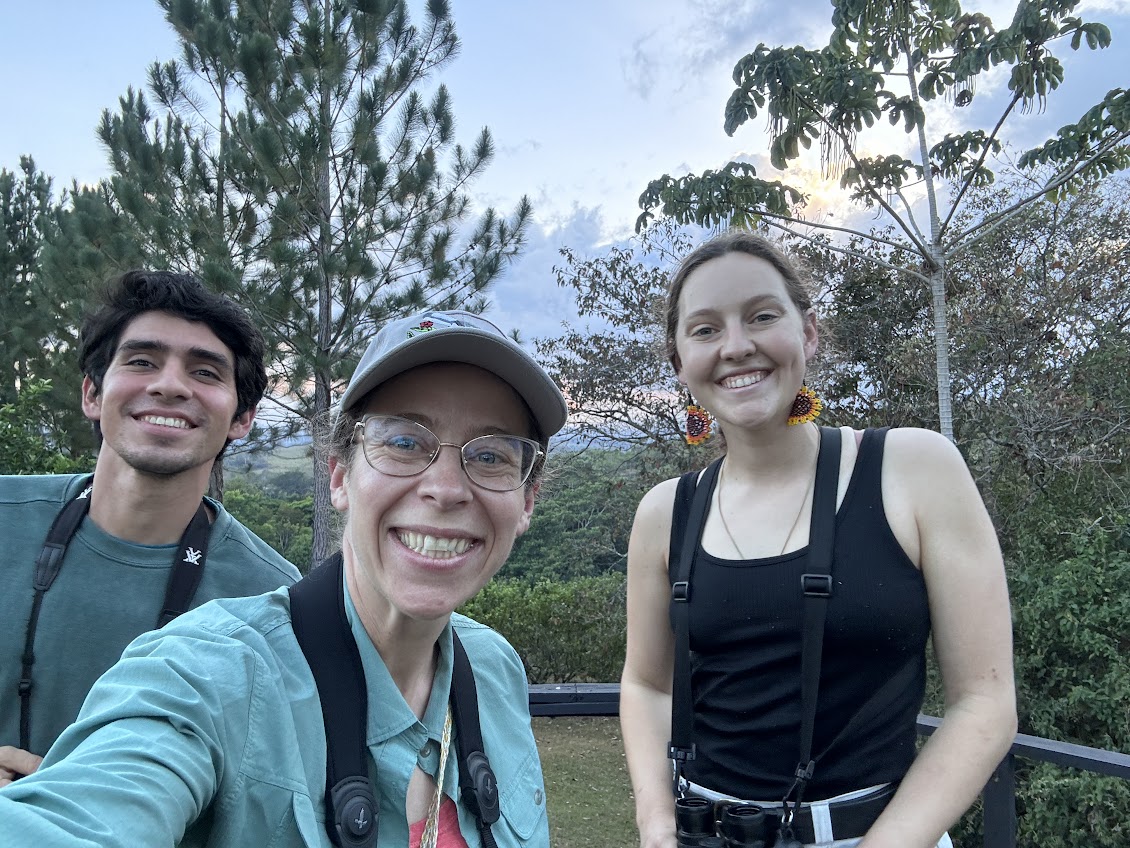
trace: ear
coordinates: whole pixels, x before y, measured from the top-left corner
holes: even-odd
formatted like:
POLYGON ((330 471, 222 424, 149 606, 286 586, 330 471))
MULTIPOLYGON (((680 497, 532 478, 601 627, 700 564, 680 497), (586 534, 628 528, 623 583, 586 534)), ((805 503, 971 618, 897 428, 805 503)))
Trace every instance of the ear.
POLYGON ((101 397, 99 392, 92 379, 88 376, 84 376, 82 383, 81 396, 82 394, 82 410, 85 417, 92 421, 100 421, 101 415, 101 397))
POLYGON ((540 489, 540 482, 523 489, 524 495, 524 502, 522 515, 520 516, 515 534, 515 539, 521 536, 528 530, 532 514, 537 493, 540 489))
POLYGON ((253 407, 243 413, 233 418, 228 435, 228 439, 234 441, 245 437, 250 431, 257 411, 257 407, 253 407))
POLYGON ((815 311, 812 307, 804 313, 803 318, 804 353, 806 362, 816 354, 819 346, 819 333, 815 311))
POLYGON ((348 492, 346 484, 347 466, 336 457, 331 455, 328 459, 328 465, 330 473, 330 497, 332 506, 340 512, 346 512, 349 506, 348 499, 348 492))

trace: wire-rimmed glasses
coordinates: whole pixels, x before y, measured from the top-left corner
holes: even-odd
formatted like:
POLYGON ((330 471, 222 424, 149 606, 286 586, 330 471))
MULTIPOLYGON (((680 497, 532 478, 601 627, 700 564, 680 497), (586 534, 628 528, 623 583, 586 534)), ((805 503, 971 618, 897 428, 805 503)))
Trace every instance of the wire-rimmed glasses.
POLYGON ((369 414, 355 425, 354 438, 360 434, 364 456, 371 467, 390 476, 406 477, 420 474, 434 462, 443 445, 459 449, 463 469, 471 481, 487 490, 502 492, 518 489, 527 481, 537 460, 544 454, 537 442, 527 438, 503 434, 480 435, 463 445, 441 442, 435 434, 422 424, 399 416, 369 414))

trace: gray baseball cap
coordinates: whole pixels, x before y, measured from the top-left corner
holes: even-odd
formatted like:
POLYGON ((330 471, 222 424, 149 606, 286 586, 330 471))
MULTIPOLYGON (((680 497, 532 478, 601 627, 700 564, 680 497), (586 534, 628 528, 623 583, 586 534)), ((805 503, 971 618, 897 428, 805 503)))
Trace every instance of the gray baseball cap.
POLYGON ((367 394, 386 381, 414 367, 437 362, 457 362, 478 366, 504 380, 520 395, 528 406, 542 435, 548 437, 558 432, 567 419, 567 403, 555 382, 527 352, 492 323, 481 316, 464 311, 433 311, 429 310, 388 323, 373 338, 357 366, 341 399, 340 410, 347 410, 364 399, 367 394))

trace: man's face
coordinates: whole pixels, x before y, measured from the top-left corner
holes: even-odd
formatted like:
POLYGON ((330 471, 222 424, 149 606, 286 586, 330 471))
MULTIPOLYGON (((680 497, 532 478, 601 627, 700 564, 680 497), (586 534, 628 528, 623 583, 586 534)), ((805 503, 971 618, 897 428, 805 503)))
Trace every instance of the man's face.
POLYGON ((88 377, 83 381, 83 412, 90 420, 99 422, 103 440, 98 462, 120 463, 146 475, 169 476, 211 465, 228 440, 241 438, 250 430, 254 409, 236 417, 237 400, 234 354, 204 323, 188 321, 163 312, 147 312, 138 316, 123 328, 99 392, 88 377))

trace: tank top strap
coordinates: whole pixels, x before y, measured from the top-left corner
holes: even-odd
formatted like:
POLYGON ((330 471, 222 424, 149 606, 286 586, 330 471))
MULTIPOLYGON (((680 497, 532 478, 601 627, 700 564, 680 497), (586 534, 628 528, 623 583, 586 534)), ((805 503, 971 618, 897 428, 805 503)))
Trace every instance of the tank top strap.
POLYGON ((870 507, 877 498, 881 505, 881 476, 886 434, 891 427, 865 428, 858 451, 850 482, 848 495, 845 499, 845 506, 849 503, 870 507))

